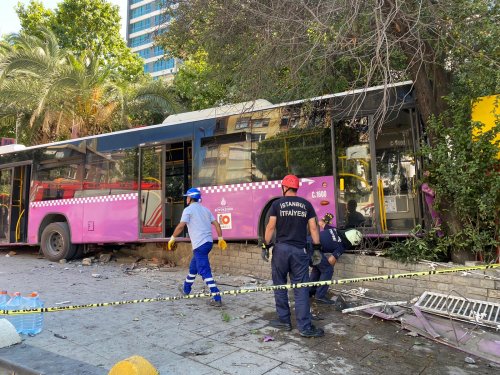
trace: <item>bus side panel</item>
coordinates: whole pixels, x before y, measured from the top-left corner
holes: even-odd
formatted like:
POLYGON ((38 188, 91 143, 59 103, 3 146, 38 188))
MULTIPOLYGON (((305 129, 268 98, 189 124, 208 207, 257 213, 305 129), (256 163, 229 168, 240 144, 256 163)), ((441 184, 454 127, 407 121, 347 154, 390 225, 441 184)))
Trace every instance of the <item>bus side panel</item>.
MULTIPOLYGON (((225 239, 253 239, 257 237, 257 225, 255 224, 265 203, 254 202, 252 196, 251 184, 242 184, 226 185, 201 188, 202 196, 202 204, 210 209, 216 220, 220 223, 223 235, 225 239)), ((213 228, 213 236, 217 239, 217 233, 213 228)))
MULTIPOLYGON (((280 179, 275 181, 269 181, 228 185, 208 187, 201 188, 204 205, 209 208, 221 225, 224 238, 229 239, 256 239, 258 235, 258 229, 261 212, 269 201, 282 195, 280 179)), ((298 193, 312 203, 319 218, 327 212, 334 214, 333 225, 336 225, 336 218, 334 206, 335 194, 333 176, 321 176, 323 177, 301 178, 301 186, 298 193)), ((212 231, 216 239, 216 231, 212 231)))
POLYGON ((316 212, 318 219, 322 218, 327 212, 333 214, 334 217, 330 225, 337 226, 337 215, 335 209, 335 189, 333 176, 320 176, 322 177, 300 178, 301 183, 298 195, 306 199, 311 202, 316 212))
POLYGON ((82 233, 83 243, 89 243, 129 242, 138 241, 138 235, 139 231, 138 227, 138 194, 134 192, 126 194, 102 196, 85 198, 87 201, 84 206, 82 233))
POLYGON ((30 207, 28 225, 28 244, 39 244, 38 231, 43 220, 47 215, 57 214, 64 215, 67 219, 71 234, 72 242, 77 243, 81 242, 82 238, 82 231, 83 205, 74 201, 76 199, 61 199, 59 200, 51 200, 31 202, 30 207))
POLYGON ((89 243, 124 242, 137 241, 138 237, 138 193, 126 194, 51 200, 32 202, 30 206, 30 218, 28 226, 28 243, 33 244, 38 243, 38 230, 43 220, 47 215, 60 214, 66 216, 71 232, 72 243, 89 243))

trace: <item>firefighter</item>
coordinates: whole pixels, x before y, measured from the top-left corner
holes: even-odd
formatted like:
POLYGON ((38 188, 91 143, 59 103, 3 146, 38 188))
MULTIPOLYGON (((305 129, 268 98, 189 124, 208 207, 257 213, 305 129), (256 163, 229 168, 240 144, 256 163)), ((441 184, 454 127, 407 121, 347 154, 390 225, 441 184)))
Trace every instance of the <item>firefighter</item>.
MULTIPOLYGON (((213 246, 213 242, 211 225, 215 226, 218 236, 218 247, 222 250, 226 249, 227 245, 222 236, 222 231, 220 226, 209 209, 201 205, 201 191, 195 188, 189 188, 184 196, 186 197, 188 206, 183 211, 180 222, 175 229, 168 243, 168 250, 174 250, 176 246, 175 238, 181 234, 185 226, 187 226, 193 249, 193 256, 190 263, 189 272, 184 282, 180 287, 181 293, 185 295, 190 293, 197 274, 201 275, 203 280, 209 288, 211 293, 216 293, 220 292, 212 275, 211 268, 208 256, 213 246)), ((221 295, 216 295, 208 302, 213 306, 222 306, 221 295)))
MULTIPOLYGON (((313 251, 312 262, 312 267, 310 277, 310 282, 321 281, 328 281, 332 279, 334 270, 334 265, 342 254, 347 250, 355 246, 359 245, 362 239, 362 235, 357 229, 349 229, 345 231, 339 230, 330 225, 333 218, 332 214, 328 213, 319 221, 319 225, 322 229, 320 236, 321 251, 313 251)), ((316 303, 332 305, 336 303, 327 297, 329 285, 324 286, 310 288, 309 293, 312 298, 313 295, 316 303)))
MULTIPOLYGON (((309 267, 310 255, 306 249, 307 239, 307 228, 310 231, 315 250, 320 250, 319 233, 316 221, 316 215, 313 206, 306 199, 296 196, 299 188, 299 179, 293 175, 286 175, 282 181, 282 191, 283 197, 273 202, 270 209, 269 221, 266 227, 262 253, 263 260, 268 261, 272 238, 276 228, 276 242, 274 246, 272 261, 272 279, 274 285, 287 284, 288 275, 291 283, 301 283, 309 281, 309 267)), ((298 331, 302 337, 320 337, 324 335, 323 329, 317 328, 311 323, 312 317, 310 311, 308 288, 295 288, 294 292, 295 302, 295 313, 298 331)), ((270 326, 290 331, 292 329, 290 309, 287 290, 274 290, 277 315, 278 319, 270 321, 270 326)))

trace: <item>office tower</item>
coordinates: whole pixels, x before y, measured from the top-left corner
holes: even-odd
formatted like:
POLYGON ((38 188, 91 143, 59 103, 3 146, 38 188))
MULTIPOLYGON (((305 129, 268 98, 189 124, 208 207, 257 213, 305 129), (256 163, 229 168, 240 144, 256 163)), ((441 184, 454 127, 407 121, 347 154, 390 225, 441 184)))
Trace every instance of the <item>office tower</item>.
POLYGON ((127 43, 130 48, 144 59, 144 71, 155 78, 172 78, 173 74, 176 70, 176 64, 174 59, 165 59, 163 49, 154 45, 154 37, 160 33, 166 26, 168 19, 166 15, 162 13, 162 0, 128 0, 127 15, 127 43))

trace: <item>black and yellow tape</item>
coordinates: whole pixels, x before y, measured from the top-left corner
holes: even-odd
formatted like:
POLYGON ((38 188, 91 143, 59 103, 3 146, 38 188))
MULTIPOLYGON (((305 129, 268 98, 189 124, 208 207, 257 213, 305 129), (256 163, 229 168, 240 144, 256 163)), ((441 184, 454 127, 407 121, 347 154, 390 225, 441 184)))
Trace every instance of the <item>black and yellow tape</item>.
POLYGON ((315 287, 329 285, 341 285, 369 281, 377 281, 416 277, 473 271, 500 268, 500 264, 490 264, 488 265, 481 265, 469 267, 462 267, 434 270, 395 274, 372 276, 335 280, 302 283, 278 285, 223 291, 216 293, 200 293, 181 296, 168 297, 148 298, 132 300, 67 306, 48 307, 22 310, 0 310, 0 315, 17 315, 53 312, 91 308, 133 304, 152 302, 165 302, 185 299, 204 298, 213 297, 217 295, 234 295, 258 292, 266 292, 278 290, 284 290, 308 287, 315 287))

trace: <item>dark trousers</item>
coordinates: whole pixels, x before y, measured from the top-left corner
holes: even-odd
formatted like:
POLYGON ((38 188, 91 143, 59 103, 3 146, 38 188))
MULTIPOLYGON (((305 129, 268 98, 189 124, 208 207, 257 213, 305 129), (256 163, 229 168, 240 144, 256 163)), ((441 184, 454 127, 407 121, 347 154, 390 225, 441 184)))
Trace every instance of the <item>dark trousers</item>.
MULTIPOLYGON (((312 267, 310 274, 310 282, 321 281, 329 281, 333 278, 334 269, 328 262, 326 257, 323 254, 321 261, 318 265, 312 267)), ((329 285, 324 285, 326 286, 314 287, 310 288, 310 296, 315 295, 316 298, 326 298, 329 287, 329 285)))
MULTIPOLYGON (((213 246, 213 242, 207 242, 193 250, 193 256, 190 263, 189 269, 189 273, 186 278, 184 282, 184 293, 189 294, 191 291, 192 285, 194 282, 196 275, 199 274, 209 288, 211 293, 215 293, 219 292, 212 274, 208 256, 213 246)), ((221 301, 221 297, 222 296, 218 295, 212 298, 216 301, 221 301)))
MULTIPOLYGON (((273 248, 272 265, 272 277, 274 285, 282 285, 288 283, 287 276, 289 275, 291 283, 297 283, 308 282, 309 278, 309 256, 305 250, 287 244, 279 243, 273 248)), ((298 330, 303 331, 310 328, 311 324, 311 319, 309 299, 309 288, 293 289, 295 301, 295 311, 298 330)), ((291 321, 291 316, 288 298, 288 290, 278 290, 274 291, 277 315, 280 321, 290 323, 291 321)))

